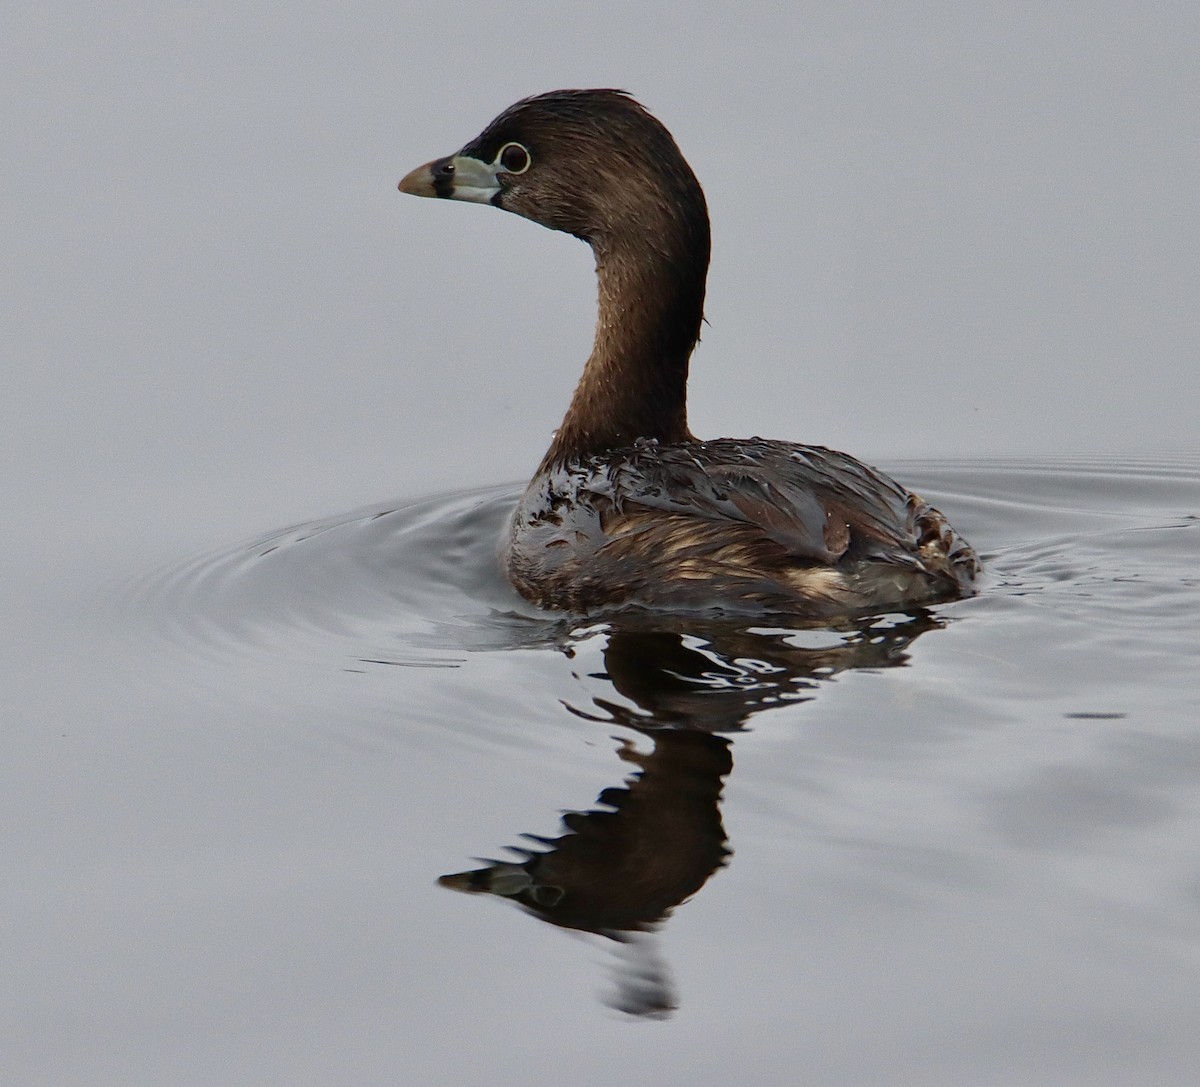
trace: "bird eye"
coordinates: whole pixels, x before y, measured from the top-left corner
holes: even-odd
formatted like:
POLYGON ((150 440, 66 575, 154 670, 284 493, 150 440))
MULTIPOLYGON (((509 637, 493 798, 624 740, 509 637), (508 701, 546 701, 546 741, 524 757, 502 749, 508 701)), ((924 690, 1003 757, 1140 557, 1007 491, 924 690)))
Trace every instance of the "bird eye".
POLYGON ((519 143, 509 142, 502 147, 496 157, 496 163, 508 173, 519 174, 524 173, 531 164, 531 157, 527 149, 519 143))

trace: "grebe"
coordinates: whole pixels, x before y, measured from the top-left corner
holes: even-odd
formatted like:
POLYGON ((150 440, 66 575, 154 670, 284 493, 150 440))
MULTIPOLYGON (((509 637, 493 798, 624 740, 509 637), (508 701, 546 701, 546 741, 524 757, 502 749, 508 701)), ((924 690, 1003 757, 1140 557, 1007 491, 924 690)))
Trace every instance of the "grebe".
POLYGON ((689 360, 700 331, 710 250, 710 225, 702 188, 666 128, 624 91, 559 90, 525 99, 505 110, 458 153, 419 166, 398 183, 402 192, 492 205, 585 240, 594 250, 599 287, 599 310, 594 345, 563 422, 514 513, 504 553, 508 575, 519 592, 540 606, 582 612, 619 605, 702 611, 777 612, 817 619, 893 607, 916 606, 968 596, 979 567, 974 551, 937 510, 881 473, 838 451, 759 438, 699 440, 687 429, 686 390, 689 360))

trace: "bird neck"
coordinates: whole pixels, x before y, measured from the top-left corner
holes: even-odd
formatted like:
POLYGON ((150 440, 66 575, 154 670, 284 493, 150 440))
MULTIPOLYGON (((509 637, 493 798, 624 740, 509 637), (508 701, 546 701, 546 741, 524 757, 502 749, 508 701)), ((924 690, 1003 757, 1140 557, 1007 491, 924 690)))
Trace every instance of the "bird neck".
POLYGON ((640 438, 669 443, 687 440, 686 389, 690 356, 699 336, 710 247, 708 218, 701 194, 699 208, 660 206, 636 235, 592 238, 598 279, 598 316, 594 345, 566 415, 543 461, 542 468, 632 445, 640 438))

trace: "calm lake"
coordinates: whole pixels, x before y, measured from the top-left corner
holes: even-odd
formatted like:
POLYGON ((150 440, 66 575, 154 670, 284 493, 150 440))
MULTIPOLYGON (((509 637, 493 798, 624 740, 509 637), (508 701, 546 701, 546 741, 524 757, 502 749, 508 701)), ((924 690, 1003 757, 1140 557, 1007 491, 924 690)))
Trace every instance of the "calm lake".
POLYGON ((878 615, 839 630, 649 617, 574 622, 534 611, 513 595, 496 568, 496 543, 519 486, 402 499, 183 557, 164 569, 116 563, 88 593, 67 593, 23 614, 29 667, 15 697, 19 773, 5 786, 6 835, 21 864, 8 898, 11 1084, 624 1083, 954 1084, 1188 1082, 1200 1058, 1194 1000, 1200 976, 1200 456, 1150 459, 1053 459, 884 465, 943 509, 983 553, 987 572, 978 597, 922 613, 878 615))
POLYGON ((39 4, 17 0, 4 8, 0 71, 0 283, 0 1087, 739 1087, 1192 1087, 1200 1078, 1200 216, 1200 4, 461 4, 39 4), (760 435, 845 449, 934 501, 982 554, 986 572, 974 599, 829 629, 794 629, 782 622, 548 616, 519 601, 497 570, 496 545, 512 506, 558 425, 594 339, 594 256, 579 240, 489 208, 401 196, 396 181, 418 164, 455 151, 519 97, 563 87, 625 87, 666 124, 703 185, 714 232, 703 336, 690 372, 688 425, 701 437, 760 435))

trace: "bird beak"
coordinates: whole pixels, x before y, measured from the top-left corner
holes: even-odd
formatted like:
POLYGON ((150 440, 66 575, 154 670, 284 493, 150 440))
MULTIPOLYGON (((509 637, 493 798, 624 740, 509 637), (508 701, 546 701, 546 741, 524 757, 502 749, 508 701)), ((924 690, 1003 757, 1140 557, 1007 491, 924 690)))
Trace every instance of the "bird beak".
POLYGON ((417 196, 445 198, 480 203, 492 203, 495 196, 501 191, 496 167, 469 156, 457 155, 434 160, 416 168, 401 179, 398 186, 399 191, 417 196))

